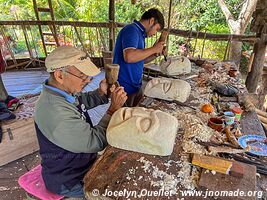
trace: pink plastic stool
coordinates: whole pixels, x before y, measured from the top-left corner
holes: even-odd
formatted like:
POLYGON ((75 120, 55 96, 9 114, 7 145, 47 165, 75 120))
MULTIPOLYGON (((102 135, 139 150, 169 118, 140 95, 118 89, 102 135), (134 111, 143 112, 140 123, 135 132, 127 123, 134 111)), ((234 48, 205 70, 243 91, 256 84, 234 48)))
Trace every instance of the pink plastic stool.
POLYGON ((41 165, 39 165, 37 166, 25 174, 20 177, 18 181, 19 185, 27 192, 32 195, 42 200, 59 200, 64 198, 65 197, 60 195, 54 194, 52 193, 47 190, 44 183, 41 172, 42 168, 41 165))

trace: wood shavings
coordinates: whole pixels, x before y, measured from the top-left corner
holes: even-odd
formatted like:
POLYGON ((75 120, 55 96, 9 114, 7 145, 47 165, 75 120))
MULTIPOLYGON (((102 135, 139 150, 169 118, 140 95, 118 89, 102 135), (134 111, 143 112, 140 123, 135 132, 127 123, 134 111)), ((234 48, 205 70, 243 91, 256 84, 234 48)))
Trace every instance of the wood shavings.
POLYGON ((145 172, 150 172, 150 170, 149 169, 152 164, 152 162, 144 159, 144 157, 141 157, 141 158, 136 161, 138 161, 142 163, 144 163, 144 165, 140 168, 143 168, 145 172))
POLYGON ((185 189, 189 190, 193 190, 196 188, 197 184, 197 180, 199 179, 200 173, 201 172, 198 172, 196 167, 194 166, 192 166, 192 164, 188 162, 188 157, 190 157, 186 154, 184 154, 181 158, 182 161, 181 165, 182 167, 178 174, 178 176, 180 179, 181 180, 181 184, 185 189))
MULTIPOLYGON (((176 194, 179 187, 178 185, 180 185, 186 189, 190 189, 191 190, 195 189, 197 180, 198 180, 199 176, 200 173, 198 172, 196 167, 192 166, 187 160, 188 160, 188 155, 183 155, 180 161, 169 160, 168 162, 164 163, 165 169, 163 170, 159 169, 158 167, 153 165, 150 161, 146 160, 142 157, 136 161, 143 163, 143 166, 140 167, 147 173, 149 173, 148 177, 151 177, 150 183, 152 187, 157 187, 162 190, 167 191, 174 195, 175 194, 176 194), (172 174, 167 170, 173 165, 180 168, 182 168, 181 169, 178 174, 172 174)), ((139 180, 143 178, 141 175, 138 179, 139 180)))
POLYGON ((209 152, 203 146, 196 143, 197 140, 205 142, 210 141, 210 139, 214 134, 214 130, 211 129, 201 121, 201 119, 194 115, 190 113, 186 114, 178 111, 179 112, 173 113, 178 119, 182 129, 184 130, 183 141, 182 143, 183 149, 186 153, 192 153, 209 154, 209 152))
POLYGON ((155 181, 151 181, 151 185, 155 187, 161 187, 159 188, 165 191, 168 191, 173 195, 177 193, 177 189, 176 187, 178 183, 178 179, 176 179, 174 175, 165 174, 164 178, 162 179, 164 180, 155 181))
POLYGON ((133 168, 129 169, 129 173, 131 174, 135 174, 135 169, 132 167, 133 168))
POLYGON ((159 170, 157 166, 152 166, 153 169, 152 174, 153 178, 159 178, 157 177, 162 178, 163 178, 165 174, 165 172, 161 170, 159 170))
POLYGON ((191 93, 190 95, 194 99, 189 102, 195 104, 199 105, 209 102, 212 95, 212 92, 211 87, 206 87, 202 89, 197 88, 197 89, 192 87, 191 93))
POLYGON ((172 194, 176 194, 177 190, 177 188, 176 188, 179 181, 178 180, 175 176, 176 175, 169 174, 165 171, 161 170, 159 170, 157 166, 153 166, 152 164, 153 163, 149 161, 144 159, 144 157, 141 157, 138 161, 144 164, 145 165, 140 168, 143 168, 145 172, 151 173, 149 174, 152 175, 153 179, 150 183, 152 187, 158 187, 163 190, 165 191, 169 191, 172 194))
POLYGON ((208 150, 207 152, 204 146, 203 148, 203 146, 192 141, 188 141, 183 143, 183 150, 184 148, 185 152, 190 153, 205 154, 208 154, 208 150))
POLYGON ((172 160, 170 160, 166 163, 163 164, 168 168, 171 166, 172 160))
POLYGON ((9 191, 11 189, 3 186, 2 186, 0 187, 0 191, 9 191))

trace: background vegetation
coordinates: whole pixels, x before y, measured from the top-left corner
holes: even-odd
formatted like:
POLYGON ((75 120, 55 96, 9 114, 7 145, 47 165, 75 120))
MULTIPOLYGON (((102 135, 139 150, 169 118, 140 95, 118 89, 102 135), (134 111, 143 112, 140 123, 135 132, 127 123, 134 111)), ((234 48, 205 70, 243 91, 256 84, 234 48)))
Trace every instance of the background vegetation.
MULTIPOLYGON (((216 0, 173 0, 173 6, 170 27, 182 29, 186 30, 205 31, 212 33, 230 33, 224 16, 216 0)), ((108 0, 52 0, 53 4, 56 20, 77 21, 100 22, 108 22, 108 0)), ((117 22, 131 23, 133 19, 139 19, 144 11, 152 7, 157 7, 163 12, 167 27, 169 0, 140 0, 133 6, 130 0, 116 0, 116 11, 115 18, 117 22)), ((0 0, 1 11, 0 14, 0 20, 36 20, 32 1, 18 0, 0 0)), ((101 50, 107 49, 108 45, 108 29, 104 28, 80 28, 79 31, 86 47, 93 57, 100 55, 101 50)), ((171 36, 169 44, 169 53, 173 55, 187 51, 187 53, 195 49, 195 56, 202 54, 203 40, 193 40, 193 39, 171 36)), ((224 59, 227 42, 214 42, 206 40, 203 53, 203 57, 210 58, 224 59)), ((27 51, 23 35, 20 27, 11 27, 6 30, 14 41, 12 47, 14 52, 23 56, 23 51, 27 51)), ((58 27, 60 35, 60 43, 81 46, 72 27, 58 27)), ((27 30, 29 35, 31 48, 36 50, 38 56, 45 56, 41 45, 39 32, 36 27, 27 30)), ((235 17, 239 15, 243 0, 226 0, 227 5, 235 17)), ((46 0, 37 0, 40 7, 48 7, 46 0)), ((152 46, 156 38, 147 39, 147 46, 152 46)), ((40 19, 47 20, 51 19, 47 14, 42 14, 40 19)), ((247 45, 243 45, 243 50, 249 50, 253 47, 247 45)), ((249 34, 249 26, 246 33, 249 34)))

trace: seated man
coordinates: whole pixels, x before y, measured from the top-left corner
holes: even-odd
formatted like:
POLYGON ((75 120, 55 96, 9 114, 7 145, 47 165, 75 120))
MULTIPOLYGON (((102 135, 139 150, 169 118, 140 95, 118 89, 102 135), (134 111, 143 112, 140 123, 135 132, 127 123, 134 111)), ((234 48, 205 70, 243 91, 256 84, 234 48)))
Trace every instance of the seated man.
POLYGON ((89 116, 86 110, 108 102, 107 93, 107 84, 105 80, 102 80, 98 89, 94 91, 85 93, 80 93, 85 86, 91 81, 92 76, 97 75, 100 71, 90 60, 85 53, 73 47, 65 46, 56 48, 46 59, 45 64, 48 72, 50 72, 50 76, 43 86, 43 90, 36 105, 35 116, 35 125, 40 148, 40 153, 42 160, 42 175, 46 186, 49 191, 68 197, 84 197, 83 188, 83 178, 85 174, 90 168, 96 159, 97 153, 105 148, 107 144, 106 137, 106 131, 111 115, 118 109, 122 107, 127 98, 123 88, 112 86, 111 91, 111 104, 107 112, 97 126, 93 126, 89 116))

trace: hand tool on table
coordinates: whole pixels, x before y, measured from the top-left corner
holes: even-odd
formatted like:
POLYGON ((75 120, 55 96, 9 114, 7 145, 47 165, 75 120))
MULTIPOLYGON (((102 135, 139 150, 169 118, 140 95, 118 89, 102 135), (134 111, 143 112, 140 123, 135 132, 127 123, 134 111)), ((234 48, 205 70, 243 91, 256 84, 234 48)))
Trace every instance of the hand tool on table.
POLYGON ((180 106, 183 106, 188 107, 194 110, 197 110, 197 108, 191 106, 186 103, 181 102, 177 100, 168 100, 164 99, 154 98, 156 100, 169 102, 167 103, 174 103, 180 106))
POLYGON ((266 162, 264 162, 259 159, 252 158, 252 160, 246 153, 246 157, 242 156, 242 154, 233 154, 229 155, 229 157, 237 161, 252 165, 256 166, 257 170, 258 173, 262 174, 267 175, 267 171, 266 162))
POLYGON ((152 103, 154 99, 150 97, 146 97, 140 104, 140 106, 147 107, 152 103))
POLYGON ((248 152, 250 149, 249 145, 247 148, 243 149, 238 149, 227 146, 218 146, 216 147, 212 146, 208 146, 208 151, 214 153, 226 153, 230 154, 243 153, 248 152))
POLYGON ((154 101, 152 100, 164 101, 170 103, 176 103, 178 105, 188 107, 194 110, 198 110, 197 109, 185 103, 183 103, 177 100, 168 100, 156 98, 148 97, 147 96, 141 104, 141 106, 147 107, 148 106, 154 101))

